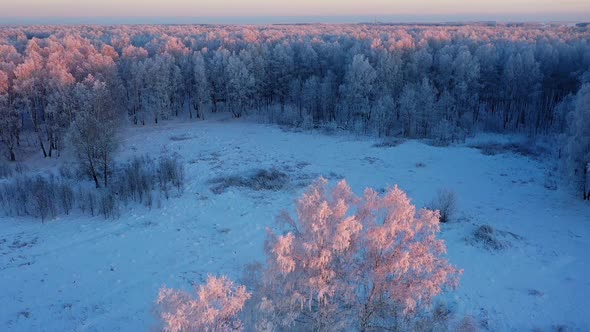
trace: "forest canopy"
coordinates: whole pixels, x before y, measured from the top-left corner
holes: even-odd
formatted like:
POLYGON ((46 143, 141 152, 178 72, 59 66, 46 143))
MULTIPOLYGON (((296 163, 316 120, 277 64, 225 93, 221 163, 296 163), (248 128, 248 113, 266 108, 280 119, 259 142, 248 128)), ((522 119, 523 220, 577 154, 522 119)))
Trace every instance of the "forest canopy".
POLYGON ((324 126, 335 127, 371 135, 429 138, 443 144, 459 140, 477 131, 520 132, 535 136, 561 134, 564 149, 577 155, 567 159, 576 162, 571 171, 581 174, 588 163, 588 143, 584 145, 586 128, 575 124, 572 119, 588 119, 587 90, 580 87, 590 80, 590 29, 583 25, 509 24, 431 25, 400 25, 370 24, 316 25, 262 25, 250 26, 220 25, 52 26, 5 26, 0 28, 0 134, 6 156, 17 161, 23 135, 31 137, 45 157, 55 156, 68 145, 68 133, 90 115, 104 123, 155 124, 174 117, 203 118, 206 112, 231 112, 235 118, 250 113, 262 115, 264 119, 285 125, 311 128, 324 126))

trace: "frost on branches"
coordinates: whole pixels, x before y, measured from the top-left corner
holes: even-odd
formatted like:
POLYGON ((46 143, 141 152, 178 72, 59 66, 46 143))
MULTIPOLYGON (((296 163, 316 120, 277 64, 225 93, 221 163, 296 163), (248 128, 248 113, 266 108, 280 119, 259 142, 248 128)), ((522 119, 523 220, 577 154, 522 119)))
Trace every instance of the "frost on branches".
POLYGON ((435 237, 440 230, 438 211, 423 210, 417 211, 403 191, 396 187, 381 196, 372 189, 367 189, 363 198, 356 197, 344 180, 331 189, 325 179, 320 179, 297 201, 297 218, 292 218, 285 214, 281 218, 291 230, 284 235, 276 235, 269 231, 269 240, 267 244, 268 265, 259 289, 261 317, 258 323, 258 329, 274 330, 287 327, 324 331, 355 328, 363 331, 397 327, 404 318, 413 316, 429 305, 434 297, 447 288, 455 288, 461 272, 449 264, 444 257, 446 250, 444 242, 435 237))
POLYGON ((225 277, 218 278, 210 277, 206 285, 200 286, 196 300, 188 293, 162 288, 158 300, 165 331, 225 331, 246 329, 260 331, 295 330, 307 331, 380 330, 408 330, 407 324, 412 324, 412 319, 424 313, 434 298, 446 288, 456 288, 461 272, 449 264, 445 258, 446 248, 443 241, 435 238, 439 230, 439 212, 423 209, 418 212, 404 192, 395 186, 382 196, 368 188, 362 198, 355 196, 344 180, 333 187, 327 186, 327 180, 319 178, 297 202, 297 218, 292 218, 283 212, 280 219, 290 230, 283 235, 277 235, 270 231, 266 245, 267 267, 253 266, 246 281, 252 287, 254 296, 243 314, 244 324, 237 318, 250 296, 243 285, 238 287, 225 277))
POLYGON ((235 286, 233 282, 226 277, 219 277, 209 276, 206 284, 199 286, 196 298, 186 292, 165 288, 160 290, 157 302, 160 310, 160 317, 164 325, 163 330, 169 332, 192 331, 237 331, 242 330, 242 324, 237 316, 250 296, 244 286, 235 286))

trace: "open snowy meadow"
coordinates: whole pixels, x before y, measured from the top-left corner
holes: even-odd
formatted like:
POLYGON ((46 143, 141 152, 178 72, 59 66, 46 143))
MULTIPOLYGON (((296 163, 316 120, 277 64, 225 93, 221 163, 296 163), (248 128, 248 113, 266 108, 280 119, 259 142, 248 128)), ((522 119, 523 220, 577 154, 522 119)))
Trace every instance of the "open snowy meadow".
MULTIPOLYGON (((396 145, 350 135, 284 131, 278 127, 253 123, 243 119, 226 119, 218 118, 197 122, 172 121, 149 128, 126 128, 115 159, 123 161, 146 154, 154 158, 167 155, 182 159, 186 169, 186 184, 182 194, 155 201, 151 208, 133 203, 121 210, 119 218, 106 220, 102 216, 90 217, 76 210, 70 215, 41 223, 38 219, 1 217, 0 233, 0 331, 143 331, 156 327, 154 304, 161 286, 190 290, 192 285, 205 282, 208 274, 225 275, 239 281, 245 264, 265 261, 263 250, 267 227, 274 228, 276 216, 283 210, 293 212, 295 200, 314 179, 323 176, 333 183, 345 178, 355 193, 360 194, 368 186, 380 191, 396 184, 407 193, 417 207, 426 207, 440 189, 455 191, 457 199, 457 212, 442 228, 440 235, 447 244, 449 262, 464 271, 457 289, 437 298, 450 321, 472 316, 481 329, 492 331, 587 331, 590 325, 588 305, 590 265, 590 205, 572 198, 570 189, 547 185, 547 176, 553 165, 541 160, 507 151, 485 153, 471 146, 508 138, 479 135, 463 144, 437 148, 415 140, 408 140, 396 145), (286 173, 285 182, 273 190, 258 190, 218 180, 234 176, 248 177, 262 170, 286 173)), ((55 171, 62 159, 55 159, 50 163, 27 160, 30 169, 41 173, 55 171)))

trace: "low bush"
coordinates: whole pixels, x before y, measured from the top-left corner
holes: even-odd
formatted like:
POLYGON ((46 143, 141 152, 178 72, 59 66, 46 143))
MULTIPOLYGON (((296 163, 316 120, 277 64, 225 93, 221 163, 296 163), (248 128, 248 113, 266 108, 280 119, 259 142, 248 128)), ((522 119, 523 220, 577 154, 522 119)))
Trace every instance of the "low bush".
POLYGON ((474 231, 473 235, 473 239, 475 243, 480 245, 489 250, 500 250, 506 248, 507 244, 503 241, 498 238, 497 233, 494 228, 489 225, 481 225, 474 231))
POLYGON ((373 144, 373 147, 378 148, 389 148, 398 146, 406 141, 404 139, 396 138, 389 138, 387 139, 377 143, 373 144))
POLYGON ((545 154, 546 152, 544 148, 540 146, 530 142, 513 142, 509 143, 491 142, 483 143, 470 145, 470 147, 475 148, 480 150, 482 154, 491 156, 505 153, 509 153, 518 154, 524 156, 535 158, 545 154))
POLYGON ((74 191, 71 185, 61 179, 54 176, 20 176, 9 182, 3 183, 0 187, 0 204, 7 215, 18 216, 32 216, 38 218, 44 221, 48 218, 53 218, 62 213, 69 214, 73 208, 74 202, 74 191))
POLYGON ((178 158, 166 156, 162 156, 159 160, 157 167, 157 174, 160 191, 166 194, 167 198, 169 193, 172 189, 176 189, 180 193, 184 185, 185 177, 184 165, 180 162, 178 158))
POLYGON ((456 213, 457 207, 457 197, 455 192, 447 189, 439 189, 436 196, 433 200, 428 207, 431 209, 440 211, 440 222, 445 223, 452 219, 456 213))
POLYGON ((75 180, 79 178, 74 168, 66 164, 59 169, 59 176, 51 175, 22 175, 0 184, 0 208, 9 216, 30 216, 39 218, 43 221, 63 214, 68 215, 77 207, 82 213, 87 213, 93 216, 101 215, 108 219, 118 218, 121 203, 137 202, 149 207, 153 206, 154 196, 160 195, 167 198, 175 191, 180 194, 183 188, 185 179, 184 166, 178 159, 170 157, 162 157, 156 162, 145 156, 134 158, 124 164, 116 171, 108 188, 90 188, 82 182, 75 180))
POLYGON ((263 169, 254 171, 244 176, 234 175, 215 178, 209 182, 215 185, 210 190, 216 194, 220 194, 230 187, 243 187, 258 191, 264 190, 277 191, 281 190, 288 186, 290 179, 287 174, 275 168, 267 169, 263 169))

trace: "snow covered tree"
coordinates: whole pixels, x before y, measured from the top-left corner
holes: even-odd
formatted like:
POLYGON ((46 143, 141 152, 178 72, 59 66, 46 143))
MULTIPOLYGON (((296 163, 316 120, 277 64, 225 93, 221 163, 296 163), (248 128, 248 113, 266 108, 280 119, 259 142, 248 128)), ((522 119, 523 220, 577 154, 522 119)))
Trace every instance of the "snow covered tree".
POLYGON ((0 70, 0 141, 2 142, 8 153, 8 157, 10 161, 16 161, 16 149, 19 139, 21 128, 21 122, 18 110, 14 107, 14 103, 11 99, 10 88, 10 84, 8 76, 6 73, 0 70))
POLYGON ((269 63, 269 68, 267 71, 269 78, 270 89, 272 92, 272 97, 273 101, 278 102, 282 107, 286 103, 289 91, 289 87, 294 71, 294 60, 292 48, 290 44, 280 43, 274 46, 270 55, 269 63))
POLYGON ((46 60, 42 53, 41 47, 38 44, 35 38, 28 43, 26 52, 27 56, 24 62, 18 65, 15 70, 14 90, 18 98, 20 107, 28 112, 33 128, 34 132, 44 157, 49 157, 43 137, 44 133, 42 129, 44 115, 46 103, 46 94, 47 78, 45 68, 45 64, 46 60))
POLYGON ((407 85, 402 92, 399 103, 401 121, 404 129, 404 135, 410 137, 428 137, 435 122, 436 116, 436 91, 428 79, 424 78, 420 84, 411 85, 407 85))
POLYGON ((352 62, 347 68, 343 84, 340 88, 340 92, 342 96, 343 107, 346 111, 343 115, 344 117, 343 122, 348 121, 361 121, 365 126, 371 119, 373 86, 377 77, 377 73, 368 61, 364 55, 357 54, 353 58, 352 62))
POLYGON ((83 106, 72 125, 70 132, 70 139, 80 166, 93 180, 97 189, 102 184, 107 187, 113 161, 113 156, 118 144, 117 128, 119 124, 118 114, 115 112, 117 108, 113 105, 105 85, 103 82, 88 79, 83 83, 78 83, 77 92, 83 106))
POLYGON ((211 86, 210 93, 211 91, 212 112, 218 112, 218 103, 227 101, 228 75, 227 70, 230 53, 228 50, 221 48, 214 52, 208 64, 208 75, 211 86))
POLYGON ((321 86, 319 78, 316 76, 312 76, 303 83, 302 90, 302 99, 303 107, 307 113, 311 115, 315 121, 323 120, 321 112, 321 86))
POLYGON ((344 180, 333 188, 328 187, 326 179, 320 179, 307 190, 297 202, 297 219, 284 214, 282 218, 289 230, 285 235, 276 235, 270 231, 266 250, 268 266, 259 289, 260 302, 259 307, 263 316, 259 324, 267 329, 284 329, 330 331, 353 329, 363 331, 399 328, 403 318, 420 312, 430 304, 432 299, 448 287, 452 289, 457 283, 460 272, 449 264, 444 257, 446 250, 443 241, 435 238, 440 229, 438 212, 422 209, 418 213, 403 191, 395 187, 381 196, 372 189, 367 189, 363 198, 356 197, 344 180))
POLYGON ((573 101, 572 109, 567 116, 567 122, 568 126, 564 150, 566 163, 567 172, 571 175, 582 193, 582 198, 586 200, 590 200, 590 83, 586 83, 580 89, 573 101))
POLYGON ((237 286, 225 276, 219 277, 209 276, 205 285, 201 285, 196 289, 197 297, 195 298, 189 293, 163 287, 160 291, 157 301, 160 317, 163 324, 163 330, 167 332, 195 331, 212 332, 239 331, 243 330, 243 325, 238 316, 245 303, 251 297, 244 286, 237 286))
POLYGON ((228 61, 227 72, 228 76, 227 95, 227 103, 235 118, 239 118, 246 111, 250 104, 255 87, 255 81, 254 77, 237 55, 233 54, 228 61))
MULTIPOLYGON (((204 119, 204 108, 210 98, 210 86, 208 80, 207 81, 206 64, 204 58, 200 52, 196 52, 193 58, 193 76, 194 80, 193 103, 193 108, 196 112, 196 116, 201 119, 204 119)), ((190 112, 190 116, 192 119, 192 112, 190 112)))

